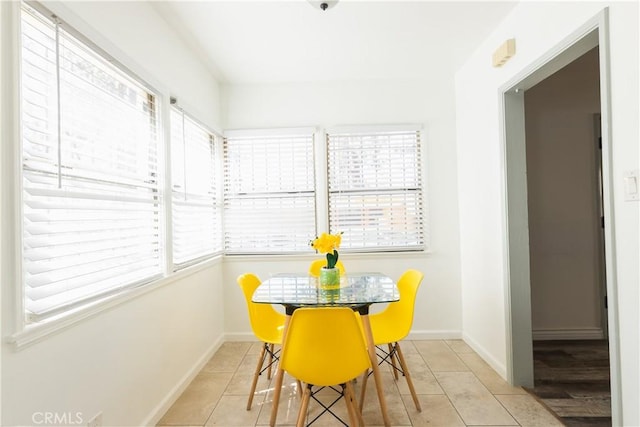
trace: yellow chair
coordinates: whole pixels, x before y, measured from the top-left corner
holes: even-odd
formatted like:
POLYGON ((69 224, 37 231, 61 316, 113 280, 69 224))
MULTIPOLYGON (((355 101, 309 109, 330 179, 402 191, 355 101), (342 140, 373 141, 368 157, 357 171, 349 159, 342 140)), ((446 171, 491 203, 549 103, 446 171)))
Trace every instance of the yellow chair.
POLYGON ((307 425, 311 424, 327 411, 344 424, 330 409, 333 405, 326 406, 316 399, 313 387, 330 387, 340 395, 333 403, 344 396, 351 426, 363 425, 362 415, 356 404, 354 391, 351 381, 372 367, 359 319, 350 307, 324 307, 320 308, 300 308, 294 311, 284 340, 280 363, 280 367, 294 377, 306 384, 297 420, 297 426, 304 426, 308 407, 311 397, 325 409, 307 425), (341 390, 334 387, 340 384, 341 390))
MULTIPOLYGON (((382 312, 369 315, 374 343, 378 351, 378 355, 381 359, 380 364, 384 361, 392 365, 395 378, 398 379, 398 371, 405 377, 415 405, 418 411, 422 411, 399 342, 409 334, 412 326, 416 296, 424 275, 418 270, 407 270, 400 278, 397 284, 400 295, 400 300, 389 304, 382 312), (388 351, 382 348, 386 343, 388 351)), ((361 406, 365 395, 366 377, 361 392, 361 406)))
MULTIPOLYGON (((316 260, 312 262, 309 268, 309 274, 316 277, 320 276, 320 268, 327 266, 327 260, 323 258, 316 260)), ((343 275, 345 274, 345 269, 343 264, 339 259, 336 264, 336 268, 340 269, 340 274, 343 275)))
POLYGON ((285 320, 285 315, 277 311, 269 304, 263 304, 253 303, 251 299, 254 292, 261 282, 257 276, 250 273, 241 275, 237 278, 237 282, 244 294, 247 306, 250 322, 254 335, 263 343, 254 375, 246 409, 250 411, 259 375, 268 369, 267 378, 271 379, 271 368, 278 358, 277 351, 275 351, 275 345, 281 345, 282 343, 285 320), (267 365, 263 368, 267 354, 269 358, 267 365))

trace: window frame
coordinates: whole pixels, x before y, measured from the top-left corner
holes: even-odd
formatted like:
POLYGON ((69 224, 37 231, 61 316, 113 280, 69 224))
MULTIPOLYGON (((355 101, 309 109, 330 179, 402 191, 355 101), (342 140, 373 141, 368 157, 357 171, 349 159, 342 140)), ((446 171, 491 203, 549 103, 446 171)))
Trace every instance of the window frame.
MULTIPOLYGON (((223 207, 224 203, 222 192, 223 185, 222 178, 222 144, 223 138, 220 133, 214 131, 188 112, 172 97, 168 115, 168 136, 169 142, 167 168, 170 172, 167 179, 168 193, 171 200, 168 204, 168 216, 171 220, 166 231, 168 240, 172 243, 169 245, 171 254, 169 262, 171 272, 176 272, 188 267, 204 262, 214 257, 224 255, 223 207), (215 246, 211 252, 190 259, 180 263, 175 262, 175 243, 176 239, 175 222, 175 194, 174 184, 173 151, 175 142, 173 138, 173 121, 171 117, 173 111, 181 115, 183 128, 186 118, 211 137, 212 153, 212 178, 214 182, 211 189, 213 194, 211 198, 217 217, 213 229, 219 233, 214 237, 216 241, 215 246)), ((181 142, 186 145, 184 138, 181 142)), ((183 139, 185 134, 183 129, 183 139)))
MULTIPOLYGON (((427 175, 427 158, 423 126, 419 124, 340 126, 319 130, 315 129, 314 138, 314 158, 316 199, 315 203, 316 227, 317 233, 329 230, 330 219, 329 168, 328 138, 331 133, 379 133, 418 132, 417 145, 420 188, 419 186, 420 232, 422 244, 414 246, 384 247, 342 248, 341 253, 348 253, 366 255, 380 254, 429 253, 429 235, 427 175)), ((247 252, 229 252, 225 244, 224 256, 244 256, 267 257, 296 254, 303 255, 308 251, 278 252, 259 251, 247 252)), ((225 137, 230 134, 249 135, 271 135, 290 130, 290 128, 283 128, 279 129, 269 129, 233 130, 225 132, 225 137)), ((339 232, 342 230, 332 230, 332 232, 339 232)), ((223 219, 227 216, 223 214, 223 219)))
POLYGON ((419 185, 418 192, 418 203, 420 226, 418 232, 422 240, 421 244, 410 246, 401 246, 395 247, 391 246, 342 248, 341 252, 358 254, 391 253, 410 253, 420 252, 425 253, 429 251, 430 245, 428 211, 427 164, 424 133, 422 124, 389 124, 385 125, 363 125, 341 126, 332 127, 325 130, 324 149, 326 153, 325 167, 326 185, 326 213, 327 229, 334 233, 345 231, 338 229, 332 229, 331 216, 330 161, 330 141, 331 135, 341 136, 348 135, 365 135, 372 136, 376 134, 384 135, 398 133, 417 133, 417 160, 419 185))
MULTIPOLYGON (((318 192, 317 175, 317 157, 315 151, 316 141, 315 128, 308 127, 292 128, 252 129, 232 130, 224 131, 223 152, 223 172, 224 176, 223 183, 223 195, 224 199, 223 216, 224 250, 225 256, 267 256, 288 255, 306 253, 306 251, 301 251, 302 247, 309 247, 309 254, 312 250, 306 243, 314 238, 318 231, 317 212, 318 207, 317 196, 318 192), (263 250, 247 248, 230 248, 227 239, 228 229, 228 207, 230 200, 237 200, 241 197, 240 193, 229 193, 227 189, 229 184, 227 178, 229 173, 228 168, 227 146, 230 140, 249 141, 253 139, 260 140, 272 140, 277 143, 288 138, 304 140, 299 144, 310 142, 308 154, 312 161, 305 163, 311 165, 308 179, 312 181, 310 189, 306 191, 291 190, 288 194, 310 193, 309 199, 312 204, 313 215, 313 231, 309 229, 309 235, 304 238, 307 240, 294 240, 305 243, 296 249, 272 250, 263 250)), ((276 191, 256 192, 248 193, 247 199, 256 198, 270 198, 269 194, 275 200, 286 198, 287 191, 276 191)))
MULTIPOLYGON (((22 24, 30 20, 50 33, 44 36, 52 49, 49 59, 21 43, 19 64, 26 64, 26 51, 34 52, 33 59, 43 60, 53 67, 43 72, 54 93, 51 100, 33 104, 41 109, 52 108, 53 116, 41 116, 50 129, 43 132, 52 140, 44 140, 44 157, 26 152, 26 129, 31 129, 29 133, 38 132, 37 121, 25 120, 29 115, 26 96, 21 97, 19 118, 21 130, 19 164, 21 211, 21 227, 20 246, 23 262, 29 247, 38 252, 43 244, 50 245, 48 238, 37 238, 43 243, 27 244, 36 237, 27 238, 26 207, 30 198, 45 208, 61 208, 80 215, 80 222, 68 222, 68 217, 60 217, 58 226, 49 225, 48 209, 39 214, 35 209, 31 220, 47 214, 29 229, 55 233, 64 239, 66 235, 88 241, 96 239, 89 253, 95 253, 98 258, 82 261, 80 255, 74 251, 62 253, 62 259, 69 257, 69 265, 51 263, 57 273, 45 278, 46 288, 28 281, 28 265, 32 265, 36 274, 49 269, 49 263, 36 262, 21 264, 22 309, 27 323, 38 322, 120 293, 124 290, 151 283, 164 275, 164 262, 162 252, 162 196, 164 185, 160 176, 162 144, 160 93, 47 9, 21 3, 19 14, 21 42, 28 34, 22 24), (123 150, 122 143, 102 146, 115 151, 95 154, 98 148, 93 139, 83 139, 82 134, 95 132, 94 126, 103 131, 110 128, 100 120, 94 122, 83 112, 74 123, 66 114, 68 95, 73 103, 82 91, 87 89, 91 100, 97 102, 94 113, 96 117, 118 111, 126 104, 132 102, 131 95, 138 92, 133 98, 139 117, 130 122, 123 134, 137 141, 140 130, 143 138, 136 148, 123 150), (154 218, 139 239, 128 236, 125 240, 114 240, 113 244, 131 245, 134 257, 128 259, 149 263, 149 271, 142 269, 142 274, 120 262, 108 262, 109 257, 123 255, 112 251, 115 246, 99 244, 105 221, 130 226, 150 215, 154 218), (56 295, 51 303, 27 305, 27 295, 34 292, 41 296, 43 288, 46 295, 56 295), (90 73, 83 73, 84 68, 71 60, 64 52, 72 52, 81 62, 96 69, 90 73), (106 268, 133 275, 130 280, 118 280, 120 273, 101 274, 106 268), (104 169, 94 169, 92 156, 98 156, 104 169), (85 274, 98 276, 96 281, 81 278, 85 274), (143 244, 155 247, 152 251, 140 250, 143 244), (96 262, 102 263, 99 269, 86 266, 96 262), (73 79, 73 83, 67 84, 63 76, 73 79), (59 197, 58 201, 47 201, 47 197, 59 197), (135 214, 131 216, 131 202, 138 204, 133 207, 135 214), (108 99, 117 93, 121 100, 108 99), (129 222, 118 220, 126 214, 129 222), (69 297, 63 297, 70 289, 74 289, 69 297), (24 179, 34 183, 22 186, 24 179), (83 229, 95 234, 84 235, 83 229), (83 74, 90 78, 83 82, 83 74), (111 173, 115 166, 119 173, 111 173), (36 197, 45 197, 40 203, 36 197), (100 212, 113 212, 106 216, 100 212), (52 150, 56 156, 47 155, 52 150)), ((21 79, 20 90, 31 90, 34 86, 25 86, 25 81, 38 83, 32 77, 21 79)), ((60 252, 50 253, 60 259, 60 252)), ((20 77, 27 76, 21 68, 20 77)), ((34 35, 40 30, 34 27, 34 35)))

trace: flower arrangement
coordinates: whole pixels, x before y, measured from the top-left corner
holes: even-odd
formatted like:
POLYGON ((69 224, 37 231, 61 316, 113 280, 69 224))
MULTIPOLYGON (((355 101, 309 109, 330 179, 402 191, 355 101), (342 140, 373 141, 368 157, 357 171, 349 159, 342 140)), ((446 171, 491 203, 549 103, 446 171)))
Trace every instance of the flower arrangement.
POLYGON ((342 232, 335 234, 322 233, 320 237, 316 237, 315 239, 310 241, 310 246, 320 253, 326 253, 327 263, 326 268, 330 269, 335 268, 339 255, 337 249, 339 249, 341 242, 342 232))

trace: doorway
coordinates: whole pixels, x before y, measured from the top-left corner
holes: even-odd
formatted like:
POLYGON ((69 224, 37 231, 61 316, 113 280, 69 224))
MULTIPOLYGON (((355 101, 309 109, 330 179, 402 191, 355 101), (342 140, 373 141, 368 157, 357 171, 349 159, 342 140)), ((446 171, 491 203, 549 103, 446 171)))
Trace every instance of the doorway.
POLYGON ((603 229, 600 127, 599 48, 595 47, 558 71, 524 92, 531 302, 534 370, 534 387, 529 389, 568 425, 611 425, 608 351, 605 296, 606 292, 603 229))
MULTIPOLYGON (((529 212, 528 199, 525 92, 593 49, 598 48, 600 95, 600 112, 602 119, 602 202, 605 228, 603 232, 605 253, 604 268, 608 306, 605 329, 600 328, 605 335, 608 331, 611 387, 611 410, 613 425, 619 424, 621 413, 618 356, 618 334, 615 277, 610 266, 614 265, 612 200, 611 169, 611 143, 609 123, 609 86, 608 79, 607 14, 605 10, 583 26, 501 88, 504 125, 502 138, 504 154, 504 176, 506 245, 507 253, 505 268, 508 285, 505 291, 505 305, 508 322, 507 339, 507 372, 510 383, 527 387, 534 387, 532 296, 532 268, 536 268, 530 257, 529 212)), ((571 332, 588 332, 578 327, 566 327, 571 332)), ((597 334, 597 327, 589 331, 597 334)))
POLYGON ((526 149, 527 193, 532 321, 533 340, 603 339, 606 335, 603 312, 605 283, 604 270, 604 246, 601 223, 600 153, 594 118, 600 114, 599 71, 599 51, 595 47, 563 68, 524 92, 526 149))

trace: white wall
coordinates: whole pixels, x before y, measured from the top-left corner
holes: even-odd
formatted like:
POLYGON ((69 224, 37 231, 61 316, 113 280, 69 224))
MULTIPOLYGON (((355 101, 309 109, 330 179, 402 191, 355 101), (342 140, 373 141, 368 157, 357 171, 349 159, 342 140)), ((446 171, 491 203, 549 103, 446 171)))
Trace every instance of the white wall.
MULTIPOLYGON (((15 332, 13 319, 21 314, 14 312, 12 290, 20 284, 11 259, 17 253, 11 247, 15 228, 12 217, 13 177, 10 164, 5 155, 15 146, 3 134, 2 177, 1 195, 2 275, 2 426, 35 425, 39 413, 53 412, 83 426, 98 412, 103 412, 102 425, 125 426, 153 424, 179 394, 179 389, 219 345, 223 337, 222 263, 213 262, 189 275, 183 274, 133 298, 64 328, 25 347, 17 348, 6 339, 15 332)), ((56 3, 48 4, 56 13, 153 85, 162 93, 161 107, 168 108, 168 94, 174 95, 199 119, 213 126, 220 125, 219 87, 207 70, 147 2, 71 2, 63 6, 56 3)), ((9 27, 3 20, 1 40, 12 38, 9 27)), ((3 77, 7 68, 8 52, 3 45, 3 77)), ((3 2, 3 12, 20 4, 3 2)), ((6 129, 7 117, 3 108, 2 129, 6 129)), ((8 82, 9 87, 16 87, 15 82, 8 82)))
MULTIPOLYGON (((425 255, 341 255, 348 271, 380 271, 397 278, 407 268, 418 268, 426 274, 418 295, 412 336, 428 337, 459 336, 461 329, 458 235, 456 188, 456 157, 455 150, 453 77, 449 76, 430 76, 431 80, 395 82, 381 81, 356 81, 308 84, 304 83, 275 85, 238 85, 225 87, 226 111, 225 129, 310 126, 327 127, 342 125, 420 123, 424 125, 425 140, 430 237, 432 253, 425 255)), ((250 332, 242 297, 235 284, 236 276, 247 271, 252 271, 262 277, 281 271, 306 271, 313 255, 296 259, 235 258, 227 257, 225 261, 226 304, 228 308, 225 313, 225 329, 232 337, 250 332)))
MULTIPOLYGON (((504 375, 508 356, 506 349, 505 294, 506 281, 504 244, 502 184, 499 102, 498 89, 580 27, 603 8, 603 4, 586 2, 546 3, 524 2, 518 5, 489 38, 485 40, 456 75, 457 138, 463 316, 464 337, 504 375), (491 68, 491 54, 506 39, 516 37, 517 53, 503 68, 491 68)), ((622 172, 638 168, 638 4, 610 2, 611 95, 616 263, 614 267, 617 278, 621 352, 623 421, 625 425, 640 425, 640 416, 637 403, 640 395, 638 312, 639 206, 637 202, 624 202, 622 172)))
MULTIPOLYGON (((4 64, 5 60, 2 52, 10 50, 3 45, 7 38, 4 31, 0 30, 0 123, 2 123, 3 117, 5 117, 5 100, 10 96, 6 93, 5 76, 6 72, 4 64)), ((0 3, 0 28, 10 27, 7 25, 8 15, 8 9, 0 3)), ((1 220, 0 223, 0 260, 4 259, 5 245, 1 244, 6 240, 4 237, 5 230, 1 220)), ((5 171, 4 162, 4 150, 0 146, 0 182, 5 181, 4 176, 5 171)), ((2 352, 0 349, 0 423, 2 419, 2 388, 1 384, 2 374, 2 352)), ((0 188, 0 221, 2 218, 2 212, 5 201, 1 187, 0 188)), ((7 128, 3 125, 0 130, 0 141, 5 141, 9 134, 5 134, 7 128)), ((3 263, 0 261, 0 287, 4 283, 4 279, 3 263)), ((2 319, 3 313, 3 302, 2 293, 0 290, 0 319, 2 319)))
POLYGON ((583 339, 604 338, 602 319, 603 250, 602 231, 600 227, 600 191, 598 179, 597 139, 594 114, 600 113, 600 96, 598 48, 594 49, 525 92, 527 184, 530 256, 532 326, 534 339, 583 339))

